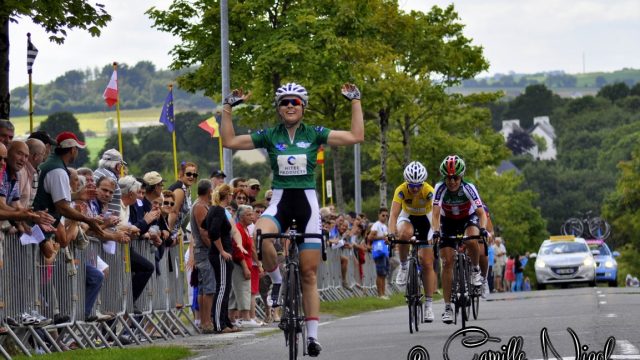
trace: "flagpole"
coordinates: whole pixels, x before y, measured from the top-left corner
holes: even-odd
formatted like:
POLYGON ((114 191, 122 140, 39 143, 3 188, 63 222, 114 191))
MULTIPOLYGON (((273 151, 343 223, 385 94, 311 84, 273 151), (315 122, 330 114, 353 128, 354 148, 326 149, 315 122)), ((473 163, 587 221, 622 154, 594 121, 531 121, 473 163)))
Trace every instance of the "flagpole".
MULTIPOLYGON (((116 93, 116 113, 117 121, 118 141, 119 151, 123 159, 124 159, 122 136, 121 125, 119 99, 119 90, 116 93)), ((125 273, 131 273, 129 246, 125 245, 124 246, 125 273)), ((124 168, 122 165, 120 168, 120 177, 124 177, 124 168)), ((117 62, 113 62, 113 69, 117 74, 117 62)))
MULTIPOLYGON (((176 130, 175 119, 170 119, 175 123, 173 124, 172 139, 173 152, 174 168, 174 174, 177 181, 179 179, 178 174, 178 166, 177 155, 176 134, 176 130)), ((170 93, 172 93, 173 85, 169 83, 168 87, 170 93)), ((171 99, 173 99, 173 97, 171 94, 171 99)))
MULTIPOLYGON (((33 99, 32 78, 32 72, 30 69, 28 72, 28 80, 29 102, 29 110, 30 128, 30 132, 33 133, 33 99)), ((27 32, 28 42, 29 44, 30 42, 30 38, 31 34, 27 32)))
POLYGON ((220 165, 221 171, 224 171, 224 163, 223 148, 222 143, 220 135, 217 140, 218 140, 219 148, 219 153, 220 165))

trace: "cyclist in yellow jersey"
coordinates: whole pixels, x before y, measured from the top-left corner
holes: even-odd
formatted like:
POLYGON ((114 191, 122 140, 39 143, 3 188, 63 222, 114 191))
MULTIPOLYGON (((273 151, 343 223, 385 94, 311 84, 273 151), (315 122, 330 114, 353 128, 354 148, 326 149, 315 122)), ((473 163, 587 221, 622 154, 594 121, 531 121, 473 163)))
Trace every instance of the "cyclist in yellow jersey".
MULTIPOLYGON (((433 187, 426 182, 427 170, 420 162, 415 161, 408 164, 404 171, 405 182, 396 188, 390 212, 389 229, 390 234, 395 234, 399 240, 410 240, 415 233, 417 240, 423 240, 430 239, 430 220, 434 191, 433 187)), ((423 284, 426 298, 423 314, 425 322, 432 322, 434 318, 432 307, 432 295, 436 286, 436 276, 433 265, 434 257, 432 244, 427 245, 420 245, 418 252, 422 269, 423 284)), ((407 258, 409 250, 409 245, 399 245, 399 252, 401 263, 395 282, 400 285, 406 285, 408 265, 407 258)))

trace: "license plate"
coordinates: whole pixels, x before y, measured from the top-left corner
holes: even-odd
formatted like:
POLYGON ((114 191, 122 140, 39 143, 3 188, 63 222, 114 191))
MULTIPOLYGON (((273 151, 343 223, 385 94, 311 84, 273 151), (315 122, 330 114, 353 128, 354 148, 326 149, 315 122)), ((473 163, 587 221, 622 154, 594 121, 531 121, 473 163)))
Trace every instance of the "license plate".
POLYGON ((572 269, 558 269, 556 272, 556 273, 561 274, 573 274, 574 272, 574 270, 572 269))

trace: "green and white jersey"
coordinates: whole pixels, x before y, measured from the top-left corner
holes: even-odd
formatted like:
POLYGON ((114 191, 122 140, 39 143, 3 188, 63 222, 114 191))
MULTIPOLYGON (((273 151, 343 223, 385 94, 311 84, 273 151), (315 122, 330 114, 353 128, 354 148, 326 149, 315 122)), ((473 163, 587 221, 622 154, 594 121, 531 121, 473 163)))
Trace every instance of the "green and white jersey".
POLYGON ((265 148, 268 154, 273 176, 272 188, 277 189, 316 189, 315 172, 317 153, 319 146, 326 143, 331 130, 320 126, 312 126, 301 123, 296 130, 294 138, 290 139, 288 132, 283 124, 271 128, 263 129, 251 134, 252 141, 256 148, 265 148))

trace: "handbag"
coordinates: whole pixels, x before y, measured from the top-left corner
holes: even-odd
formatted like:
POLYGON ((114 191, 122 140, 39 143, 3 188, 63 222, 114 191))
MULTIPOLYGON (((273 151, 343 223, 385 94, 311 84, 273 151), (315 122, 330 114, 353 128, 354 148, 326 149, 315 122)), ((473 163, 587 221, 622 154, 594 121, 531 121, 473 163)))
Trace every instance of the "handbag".
POLYGON ((89 244, 89 240, 85 233, 80 225, 78 225, 78 233, 75 240, 75 245, 77 249, 82 250, 86 249, 87 248, 89 244))

